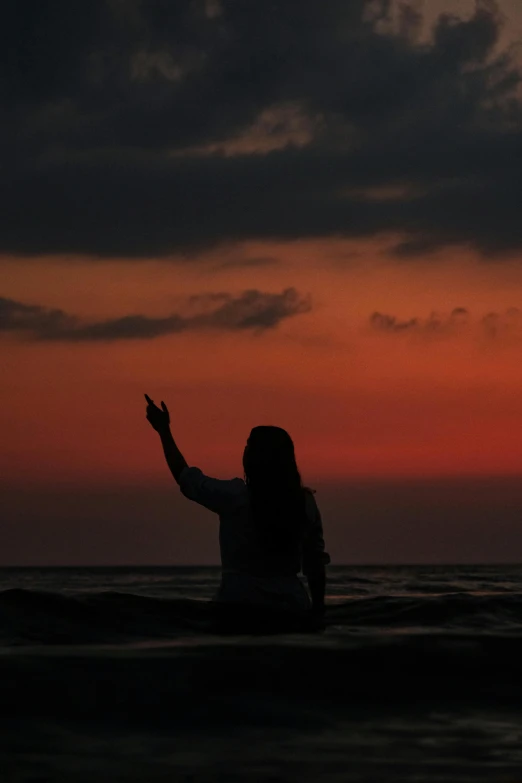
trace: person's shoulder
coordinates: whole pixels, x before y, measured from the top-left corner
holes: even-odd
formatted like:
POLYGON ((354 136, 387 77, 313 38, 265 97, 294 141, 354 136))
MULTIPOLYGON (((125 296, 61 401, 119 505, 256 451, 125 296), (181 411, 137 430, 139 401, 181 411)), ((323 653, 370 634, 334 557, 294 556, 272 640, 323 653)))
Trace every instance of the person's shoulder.
POLYGON ((247 486, 243 478, 237 477, 228 480, 229 488, 232 494, 236 496, 241 497, 247 496, 247 486))

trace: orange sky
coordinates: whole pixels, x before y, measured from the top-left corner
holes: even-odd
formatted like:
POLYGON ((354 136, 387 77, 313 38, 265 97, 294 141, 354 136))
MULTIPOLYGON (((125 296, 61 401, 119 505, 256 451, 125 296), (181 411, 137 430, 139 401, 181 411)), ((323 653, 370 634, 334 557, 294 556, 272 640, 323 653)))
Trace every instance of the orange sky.
MULTIPOLYGON (((515 526, 496 550, 487 536, 469 550, 460 526, 436 516, 434 523, 442 533, 438 543, 427 545, 426 520, 433 519, 434 491, 445 518, 455 506, 455 494, 447 489, 407 495, 382 484, 382 479, 522 474, 522 336, 487 340, 471 325, 468 333, 436 338, 370 332, 367 317, 376 310, 406 320, 465 306, 477 320, 492 310, 502 312, 522 301, 522 272, 515 262, 491 263, 447 252, 438 258, 399 263, 388 261, 377 242, 360 245, 330 241, 243 247, 242 256, 274 256, 280 264, 248 269, 215 269, 220 253, 187 261, 105 262, 46 259, 27 263, 5 258, 0 265, 0 288, 13 299, 61 308, 87 317, 108 317, 133 312, 157 315, 182 310, 188 295, 223 290, 239 292, 251 287, 277 292, 292 284, 312 296, 312 311, 283 321, 278 328, 257 336, 247 333, 187 333, 150 340, 91 344, 37 344, 13 335, 2 337, 3 382, 0 388, 0 411, 3 446, 0 454, 4 509, 8 520, 2 547, 4 563, 218 562, 217 532, 208 512, 182 498, 168 471, 157 436, 145 421, 144 391, 169 405, 173 433, 188 462, 219 478, 241 475, 241 453, 250 428, 258 423, 276 423, 291 432, 304 482, 315 486, 336 561, 468 560, 470 556, 506 559, 515 549, 504 541, 519 541, 515 526), (377 480, 378 491, 363 493, 354 513, 350 485, 362 478, 377 480), (404 516, 397 520, 397 496, 402 508, 425 522, 399 539, 404 516)), ((498 513, 496 484, 484 497, 493 525, 498 513)), ((469 488, 465 496, 469 514, 477 491, 469 488)))
POLYGON ((152 339, 79 344, 35 344, 16 336, 2 337, 5 372, 0 410, 4 440, 0 466, 5 479, 38 482, 59 478, 60 482, 163 481, 164 468, 156 437, 144 419, 143 391, 169 404, 174 434, 188 461, 218 475, 240 474, 242 447, 252 425, 272 422, 288 428, 294 439, 302 471, 308 479, 357 476, 422 476, 468 474, 510 474, 522 472, 522 447, 517 436, 522 419, 522 372, 519 337, 484 339, 472 324, 466 333, 429 339, 421 335, 371 333, 368 318, 375 310, 405 319, 428 317, 433 310, 445 316, 457 307, 466 307, 477 321, 490 311, 503 312, 521 302, 522 273, 514 262, 490 263, 450 253, 400 264, 387 260, 378 244, 360 245, 330 241, 247 247, 241 250, 244 256, 274 256, 279 264, 249 269, 215 269, 219 253, 187 261, 105 262, 46 259, 23 264, 6 258, 0 266, 0 288, 14 299, 61 308, 88 318, 116 317, 127 313, 164 314, 182 310, 189 295, 224 290, 237 294, 250 287, 277 292, 292 284, 312 297, 312 311, 288 319, 264 334, 211 332, 185 333, 152 339))

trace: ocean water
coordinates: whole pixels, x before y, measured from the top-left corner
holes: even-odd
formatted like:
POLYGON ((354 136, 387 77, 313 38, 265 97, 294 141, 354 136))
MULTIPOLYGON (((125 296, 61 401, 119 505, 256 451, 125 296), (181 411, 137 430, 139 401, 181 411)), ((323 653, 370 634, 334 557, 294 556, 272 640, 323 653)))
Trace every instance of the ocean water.
POLYGON ((522 783, 522 566, 332 566, 328 569, 327 626, 323 633, 271 635, 220 636, 212 632, 209 603, 219 584, 220 570, 212 567, 26 568, 0 569, 0 781, 129 781, 455 781, 522 783))

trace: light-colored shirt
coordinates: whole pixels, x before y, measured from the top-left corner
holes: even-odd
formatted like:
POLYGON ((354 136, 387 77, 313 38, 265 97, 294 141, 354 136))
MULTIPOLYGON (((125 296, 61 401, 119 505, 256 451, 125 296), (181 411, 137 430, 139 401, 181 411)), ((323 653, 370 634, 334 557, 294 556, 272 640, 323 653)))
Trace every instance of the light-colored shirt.
POLYGON ((252 516, 248 489, 244 479, 237 477, 226 481, 206 476, 199 468, 186 466, 179 475, 179 486, 183 495, 219 515, 219 539, 222 569, 222 579, 216 600, 237 603, 245 603, 276 607, 288 610, 301 611, 309 609, 310 603, 306 588, 298 576, 299 572, 308 573, 318 566, 331 562, 325 549, 322 521, 312 490, 305 491, 306 516, 308 521, 301 540, 297 543, 295 552, 274 559, 261 552, 252 516))

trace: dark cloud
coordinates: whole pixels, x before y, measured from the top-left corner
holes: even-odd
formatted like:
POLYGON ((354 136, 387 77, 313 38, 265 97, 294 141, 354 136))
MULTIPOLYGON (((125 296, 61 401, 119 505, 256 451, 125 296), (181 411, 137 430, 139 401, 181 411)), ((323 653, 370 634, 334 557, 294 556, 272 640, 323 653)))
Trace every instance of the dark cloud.
POLYGON ((513 307, 508 309, 503 313, 490 312, 483 317, 480 321, 480 327, 483 334, 492 339, 509 339, 522 337, 522 312, 517 308, 513 307))
POLYGON ((433 312, 427 319, 421 319, 416 317, 408 320, 400 320, 395 316, 374 312, 370 317, 370 325, 373 330, 390 333, 413 332, 426 334, 443 335, 454 334, 463 328, 467 327, 469 320, 469 313, 467 309, 460 307, 453 309, 449 316, 443 317, 433 312))
POLYGON ((287 239, 336 236, 363 237, 394 233, 402 237, 393 252, 402 256, 423 254, 449 244, 465 244, 491 256, 522 247, 521 199, 522 107, 519 97, 521 76, 512 52, 497 50, 502 18, 494 0, 479 0, 470 19, 440 15, 428 41, 420 40, 420 15, 406 3, 393 26, 391 0, 264 0, 263 4, 224 0, 212 8, 202 0, 123 2, 119 0, 5 0, 1 8, 0 57, 1 152, 0 252, 17 254, 84 253, 100 257, 163 256, 246 239, 287 239), (274 115, 267 135, 288 140, 276 151, 262 144, 256 154, 233 153, 267 110, 274 115), (208 153, 217 144, 231 144, 232 153, 208 153), (295 127, 300 117, 306 127, 307 143, 295 127), (393 198, 382 194, 385 188, 397 189, 393 198))
POLYGON ((0 298, 0 332, 24 333, 30 339, 46 341, 67 341, 72 342, 150 339, 164 335, 198 330, 251 331, 258 334, 266 330, 276 328, 284 319, 311 311, 311 301, 309 296, 302 296, 291 286, 279 294, 250 289, 237 296, 225 293, 192 297, 190 303, 208 307, 205 311, 187 316, 175 314, 160 318, 134 314, 102 321, 86 323, 77 317, 56 309, 51 309, 38 305, 27 305, 8 298, 0 298))
POLYGON ((65 332, 75 326, 76 319, 59 309, 52 309, 36 305, 28 305, 8 298, 0 297, 0 333, 12 331, 19 332, 26 332, 37 335, 44 335, 59 332, 65 332))
POLYGON ((371 331, 394 335, 403 334, 417 335, 424 338, 435 337, 452 337, 468 334, 478 338, 513 340, 520 341, 522 337, 522 312, 517 308, 509 308, 503 313, 491 312, 477 319, 473 318, 471 313, 465 308, 459 307, 454 309, 450 314, 445 316, 433 312, 428 318, 420 318, 416 317, 404 320, 392 315, 375 312, 368 318, 371 331))
POLYGON ((376 331, 395 333, 419 329, 419 319, 415 318, 405 321, 401 321, 395 316, 380 313, 376 311, 370 317, 370 325, 372 329, 376 331))

